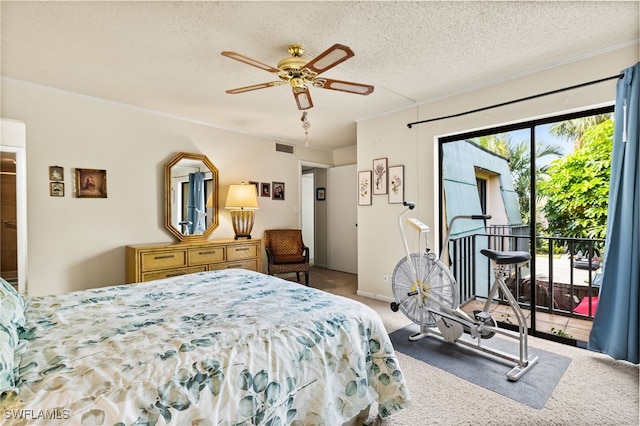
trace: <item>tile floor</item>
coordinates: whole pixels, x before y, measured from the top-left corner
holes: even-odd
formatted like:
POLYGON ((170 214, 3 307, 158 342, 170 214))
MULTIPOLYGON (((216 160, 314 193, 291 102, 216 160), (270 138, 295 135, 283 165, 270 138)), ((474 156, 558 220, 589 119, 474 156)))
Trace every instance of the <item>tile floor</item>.
MULTIPOLYGON (((560 315, 549 314, 544 312, 536 312, 536 329, 541 332, 565 335, 571 338, 584 342, 588 341, 592 325, 592 321, 560 315)), ((494 303, 490 309, 490 313, 498 321, 508 322, 507 318, 512 315, 510 306, 501 305, 494 303)), ((471 312, 476 309, 481 309, 485 302, 475 301, 464 306, 462 309, 467 312, 471 312)), ((529 322, 531 313, 529 310, 523 309, 526 318, 529 322)))

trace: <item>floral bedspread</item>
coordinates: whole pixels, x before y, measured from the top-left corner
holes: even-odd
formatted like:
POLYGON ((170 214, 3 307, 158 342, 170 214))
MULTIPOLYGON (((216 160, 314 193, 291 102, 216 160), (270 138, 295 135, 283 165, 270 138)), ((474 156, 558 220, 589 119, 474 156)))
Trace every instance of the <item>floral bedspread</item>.
POLYGON ((32 425, 43 424, 108 425, 340 425, 374 402, 378 402, 380 415, 385 417, 403 408, 409 399, 406 383, 388 336, 378 315, 364 304, 270 276, 243 270, 226 270, 193 274, 141 284, 124 285, 52 296, 27 298, 27 326, 21 337, 25 342, 20 354, 19 393, 2 397, 3 423, 32 425))

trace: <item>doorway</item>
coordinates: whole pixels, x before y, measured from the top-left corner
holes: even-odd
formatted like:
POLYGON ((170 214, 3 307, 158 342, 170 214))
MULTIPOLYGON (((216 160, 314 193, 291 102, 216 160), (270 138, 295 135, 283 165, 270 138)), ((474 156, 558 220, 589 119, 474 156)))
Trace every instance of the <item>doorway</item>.
POLYGON ((6 281, 17 289, 18 285, 17 218, 16 199, 16 156, 15 152, 10 152, 0 151, 0 276, 6 281))
POLYGON ((330 269, 354 274, 358 273, 357 253, 358 249, 357 242, 357 184, 357 177, 356 164, 330 168, 328 172, 328 189, 327 193, 328 203, 328 256, 330 269))
POLYGON ((300 209, 301 215, 300 222, 304 240, 306 245, 305 232, 312 232, 314 244, 314 265, 333 270, 350 273, 357 274, 357 186, 352 183, 357 181, 356 165, 332 167, 326 164, 305 162, 301 161, 301 182, 300 209), (308 174, 313 175, 313 184, 309 184, 310 178, 308 174), (312 205, 312 213, 307 211, 312 205))
POLYGON ((303 240, 310 250, 310 257, 313 261, 312 264, 319 267, 325 268, 329 268, 327 257, 327 214, 326 212, 327 200, 316 200, 316 188, 326 188, 327 184, 327 171, 331 166, 328 164, 304 161, 300 161, 300 228, 303 234, 303 240))
POLYGON ((22 294, 27 294, 26 263, 27 259, 26 182, 26 156, 25 151, 26 137, 25 124, 17 121, 1 119, 2 144, 0 148, 0 248, 0 276, 11 284, 22 294))

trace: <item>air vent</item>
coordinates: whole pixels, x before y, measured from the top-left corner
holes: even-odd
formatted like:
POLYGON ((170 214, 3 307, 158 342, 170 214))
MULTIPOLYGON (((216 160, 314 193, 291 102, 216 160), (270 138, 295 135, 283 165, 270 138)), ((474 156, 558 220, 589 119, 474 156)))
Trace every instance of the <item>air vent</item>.
POLYGON ((294 146, 281 143, 276 143, 276 151, 278 152, 282 152, 292 154, 294 153, 294 146))

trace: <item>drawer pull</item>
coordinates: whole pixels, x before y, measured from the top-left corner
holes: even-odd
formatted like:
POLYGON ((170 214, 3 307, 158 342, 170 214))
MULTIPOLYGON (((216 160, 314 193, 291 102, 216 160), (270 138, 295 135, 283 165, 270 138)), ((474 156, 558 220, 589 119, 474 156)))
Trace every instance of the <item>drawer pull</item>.
POLYGON ((185 272, 177 272, 173 273, 170 273, 165 276, 167 277, 171 277, 180 276, 185 274, 185 272))
POLYGON ((175 255, 173 254, 168 254, 170 255, 166 255, 156 256, 155 255, 154 260, 164 259, 175 258, 175 255))
POLYGON ((242 267, 242 264, 229 264, 228 263, 227 268, 238 268, 242 267))
POLYGON ((216 252, 216 250, 212 250, 210 251, 201 251, 197 253, 200 255, 215 254, 216 252))
POLYGON ((237 248, 233 249, 236 251, 247 251, 251 249, 247 247, 243 248, 237 248))

